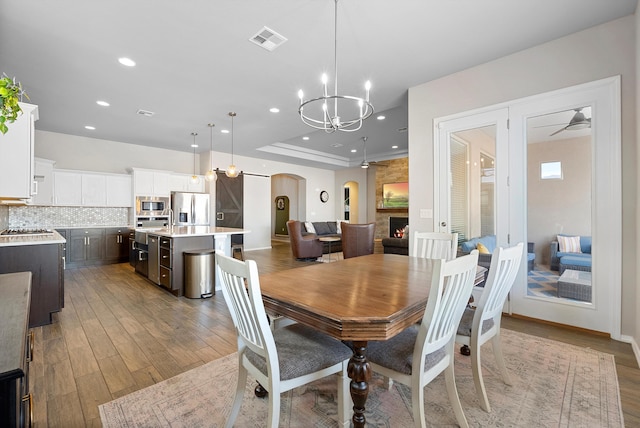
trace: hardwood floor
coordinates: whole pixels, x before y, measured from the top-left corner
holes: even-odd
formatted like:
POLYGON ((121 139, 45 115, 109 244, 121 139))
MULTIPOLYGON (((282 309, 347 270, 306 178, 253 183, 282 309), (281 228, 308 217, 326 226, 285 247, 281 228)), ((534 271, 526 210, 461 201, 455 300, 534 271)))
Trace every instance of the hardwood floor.
MULTIPOLYGON (((34 397, 34 426, 39 427, 101 427, 98 405, 171 377, 236 351, 236 341, 231 320, 221 294, 202 300, 175 297, 136 274, 128 264, 102 266, 65 270, 65 308, 55 316, 55 323, 35 329, 35 350, 31 370, 30 384, 34 397)), ((626 426, 640 426, 640 373, 630 345, 580 331, 517 318, 503 317, 503 327, 564 342, 595 349, 615 355, 626 426)), ((292 259, 288 242, 274 241, 272 250, 247 251, 244 256, 257 261, 260 272, 264 273, 303 266, 310 264, 292 259)), ((378 242, 376 252, 383 251, 378 242)))

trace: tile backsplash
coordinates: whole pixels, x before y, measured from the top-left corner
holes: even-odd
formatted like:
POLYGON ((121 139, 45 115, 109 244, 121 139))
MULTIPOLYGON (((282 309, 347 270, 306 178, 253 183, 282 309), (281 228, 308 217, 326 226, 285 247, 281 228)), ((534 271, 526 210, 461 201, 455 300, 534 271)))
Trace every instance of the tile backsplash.
POLYGON ((8 228, 9 222, 9 207, 7 206, 0 206, 0 230, 3 230, 8 228))
POLYGON ((70 227, 115 226, 125 226, 129 224, 129 212, 130 208, 108 208, 86 207, 70 207, 24 206, 10 206, 6 215, 0 208, 0 229, 5 228, 53 228, 70 227), (7 224, 2 228, 2 224, 5 219, 7 224))

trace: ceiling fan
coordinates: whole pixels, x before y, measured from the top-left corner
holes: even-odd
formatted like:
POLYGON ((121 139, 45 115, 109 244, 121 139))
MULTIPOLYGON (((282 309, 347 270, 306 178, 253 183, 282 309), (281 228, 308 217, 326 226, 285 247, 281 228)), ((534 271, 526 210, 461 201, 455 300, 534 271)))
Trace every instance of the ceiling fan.
POLYGON ((370 168, 368 167, 372 165, 383 166, 388 166, 388 164, 383 161, 367 161, 366 148, 366 143, 368 138, 369 137, 366 136, 362 137, 363 143, 363 160, 360 164, 361 168, 365 169, 370 168))
POLYGON ((553 136, 563 131, 568 130, 576 130, 583 129, 591 127, 591 118, 586 118, 583 112, 581 112, 582 108, 578 108, 573 110, 576 112, 568 124, 562 128, 549 135, 553 136))

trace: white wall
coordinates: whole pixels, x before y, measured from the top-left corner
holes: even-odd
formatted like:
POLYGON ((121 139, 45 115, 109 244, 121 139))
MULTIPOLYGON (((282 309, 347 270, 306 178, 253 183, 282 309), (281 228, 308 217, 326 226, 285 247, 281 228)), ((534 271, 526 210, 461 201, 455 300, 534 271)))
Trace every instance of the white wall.
MULTIPOLYGON (((118 173, 128 173, 127 168, 133 167, 163 170, 191 174, 193 170, 193 153, 162 149, 112 141, 36 130, 35 139, 35 156, 56 161, 55 168, 118 173)), ((199 155, 196 155, 196 167, 199 162, 199 155)))
POLYGON ((421 230, 433 230, 433 219, 419 219, 419 210, 434 207, 433 173, 433 119, 454 114, 621 74, 622 134, 622 191, 623 209, 622 228, 624 232, 622 246, 622 320, 621 331, 623 335, 636 335, 638 300, 636 267, 637 263, 636 214, 637 193, 636 102, 635 17, 629 16, 475 67, 409 89, 409 181, 420 185, 410 185, 410 224, 421 230))
POLYGON ((528 242, 535 242, 536 263, 550 265, 550 242, 555 241, 558 233, 592 236, 591 219, 591 187, 592 183, 591 158, 591 137, 583 137, 528 144, 527 149, 528 175, 527 184, 528 215, 527 234, 528 242), (563 176, 562 180, 540 180, 540 163, 545 162, 556 162, 561 162, 563 176))

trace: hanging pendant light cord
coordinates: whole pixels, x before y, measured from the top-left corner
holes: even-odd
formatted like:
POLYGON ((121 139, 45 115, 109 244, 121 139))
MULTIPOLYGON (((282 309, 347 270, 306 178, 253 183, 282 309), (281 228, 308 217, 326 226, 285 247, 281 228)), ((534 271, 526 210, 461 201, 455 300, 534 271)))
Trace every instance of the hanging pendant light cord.
POLYGON ((231 122, 232 120, 231 127, 231 137, 232 141, 231 148, 231 164, 234 164, 233 147, 234 149, 234 116, 237 114, 233 113, 229 113, 229 114, 231 117, 231 122))

